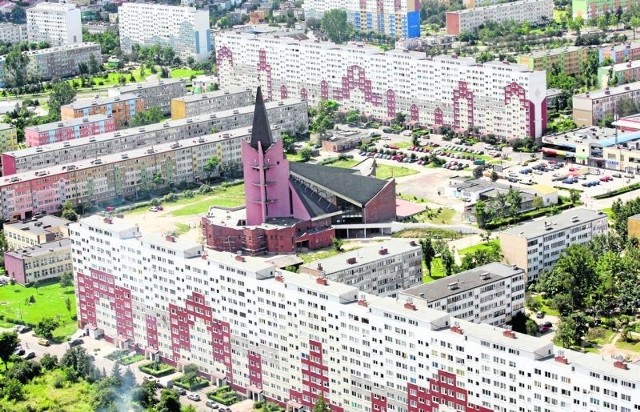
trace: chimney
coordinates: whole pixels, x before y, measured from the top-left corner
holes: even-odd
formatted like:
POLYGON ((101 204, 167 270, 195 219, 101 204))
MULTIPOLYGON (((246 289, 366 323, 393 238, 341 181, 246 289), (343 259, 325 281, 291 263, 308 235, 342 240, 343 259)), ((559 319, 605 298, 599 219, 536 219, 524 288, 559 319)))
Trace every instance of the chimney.
POLYGON ((165 239, 166 241, 175 243, 176 241, 175 237, 172 235, 166 235, 165 239))
POLYGON ((458 326, 460 325, 455 324, 450 329, 452 332, 463 335, 463 329, 458 326))
POLYGON ((616 360, 613 365, 615 368, 624 369, 622 370, 627 370, 629 369, 627 364, 619 360, 616 360))
POLYGON ((284 276, 281 275, 283 274, 278 274, 275 276, 275 280, 278 282, 284 283, 284 276))
POLYGON ((417 246, 417 244, 415 240, 411 240, 410 242, 410 246, 417 246))
POLYGON ((380 248, 379 252, 377 252, 381 255, 387 255, 388 253, 388 249, 386 248, 380 248))
POLYGON ((516 339, 516 333, 510 330, 504 330, 503 332, 503 336, 508 338, 515 339, 516 339))
POLYGON ((354 257, 350 257, 352 258, 348 258, 346 262, 348 263, 346 264, 355 264, 356 262, 356 258, 354 257))
POLYGON ((235 258, 235 260, 241 262, 245 262, 245 258, 244 257, 240 255, 236 255, 235 258))
POLYGON ((561 363, 568 365, 570 363, 564 354, 559 354, 554 358, 556 362, 561 363))
POLYGON ((202 260, 207 260, 208 255, 206 254, 202 254, 201 257, 202 260))
POLYGON ((112 218, 110 217, 105 217, 103 220, 104 223, 108 224, 112 224, 112 218))
POLYGON ((328 286, 328 280, 324 277, 317 277, 316 279, 316 283, 320 285, 328 286))
POLYGON ((365 295, 361 295, 357 303, 360 307, 361 306, 367 307, 368 306, 368 302, 366 301, 366 297, 365 295))
POLYGON ((411 298, 408 298, 404 304, 404 307, 405 309, 414 310, 414 311, 417 310, 417 309, 411 298))
POLYGON ((317 270, 319 271, 323 271, 323 268, 321 264, 319 262, 317 265, 317 270))

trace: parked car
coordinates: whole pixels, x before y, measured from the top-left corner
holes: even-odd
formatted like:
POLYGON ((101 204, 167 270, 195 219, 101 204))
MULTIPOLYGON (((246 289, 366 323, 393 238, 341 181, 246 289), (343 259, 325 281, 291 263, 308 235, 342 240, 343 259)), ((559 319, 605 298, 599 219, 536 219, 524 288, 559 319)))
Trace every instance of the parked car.
POLYGON ((219 405, 212 401, 207 401, 206 404, 207 407, 214 409, 219 409, 219 405))
POLYGON ((20 346, 19 346, 15 349, 14 354, 20 356, 21 356, 25 354, 25 349, 20 346))
POLYGON ((189 393, 187 396, 188 399, 195 401, 200 401, 201 398, 200 398, 199 394, 195 393, 189 393))
POLYGON ((613 180, 614 179, 610 176, 604 176, 599 179, 602 182, 608 182, 613 180))
POLYGON ((544 312, 540 311, 538 313, 537 311, 536 318, 540 319, 544 318, 545 314, 544 312))
POLYGON ((546 321, 548 322, 546 322, 542 325, 545 326, 549 328, 553 327, 552 326, 552 322, 546 321))
POLYGON ((576 181, 576 179, 575 179, 571 177, 572 178, 567 178, 562 181, 562 183, 567 184, 574 184, 576 181))
POLYGON ((613 173, 611 176, 614 178, 620 178, 623 176, 619 173, 613 173))
POLYGON ((69 342, 69 346, 72 347, 80 345, 84 343, 83 339, 77 338, 78 339, 73 339, 73 340, 69 342))
POLYGON ((23 356, 22 355, 22 359, 27 360, 35 358, 36 356, 34 352, 30 352, 23 356))
POLYGON ((160 210, 157 207, 153 206, 154 207, 150 207, 149 210, 149 211, 153 212, 157 212, 160 210))
POLYGON ((187 393, 187 391, 183 388, 177 388, 177 391, 180 396, 185 396, 187 393))
POLYGON ((634 175, 630 173, 631 174, 626 174, 624 177, 628 179, 634 178, 635 177, 634 175))
POLYGON ((40 339, 36 342, 40 345, 43 346, 49 346, 50 344, 49 340, 47 339, 40 339))
POLYGON ((549 329, 550 328, 543 325, 542 324, 539 328, 540 333, 546 333, 549 329))

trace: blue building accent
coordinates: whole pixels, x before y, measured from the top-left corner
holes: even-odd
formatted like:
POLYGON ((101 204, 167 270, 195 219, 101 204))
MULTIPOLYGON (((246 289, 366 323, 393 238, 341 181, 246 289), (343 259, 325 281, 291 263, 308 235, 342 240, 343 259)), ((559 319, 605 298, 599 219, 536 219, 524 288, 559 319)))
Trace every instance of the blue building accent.
POLYGON ((380 33, 384 33, 385 32, 384 27, 384 15, 382 14, 378 14, 377 17, 377 22, 378 30, 380 33))
POLYGON ((199 33, 200 32, 196 31, 194 32, 195 40, 195 52, 196 54, 200 54, 199 34, 199 33))
POLYGON ((416 38, 420 37, 420 11, 407 12, 407 27, 406 38, 416 38))
POLYGON ((206 33, 206 40, 207 52, 211 52, 213 50, 213 46, 211 43, 211 30, 207 30, 206 33))
POLYGON ((360 21, 361 21, 360 17, 360 13, 356 12, 355 12, 353 16, 353 25, 356 29, 357 30, 361 30, 361 25, 360 21))
POLYGON ((367 16, 366 14, 367 20, 367 28, 369 31, 373 30, 373 16, 371 12, 367 12, 367 16))

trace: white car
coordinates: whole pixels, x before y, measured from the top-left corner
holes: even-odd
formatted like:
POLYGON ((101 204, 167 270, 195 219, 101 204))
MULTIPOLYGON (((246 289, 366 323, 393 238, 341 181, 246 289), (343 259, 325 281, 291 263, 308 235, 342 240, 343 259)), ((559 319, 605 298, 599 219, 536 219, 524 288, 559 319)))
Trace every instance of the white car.
POLYGON ((189 393, 187 396, 188 399, 195 401, 200 401, 200 397, 199 394, 195 393, 189 393))

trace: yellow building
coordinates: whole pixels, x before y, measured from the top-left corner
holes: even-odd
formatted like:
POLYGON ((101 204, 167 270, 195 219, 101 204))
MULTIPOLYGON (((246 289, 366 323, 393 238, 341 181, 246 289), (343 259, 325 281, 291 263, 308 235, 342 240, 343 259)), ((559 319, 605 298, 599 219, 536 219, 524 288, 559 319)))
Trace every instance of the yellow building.
POLYGON ((547 50, 536 51, 532 53, 518 56, 518 63, 526 66, 531 70, 551 70, 554 64, 558 66, 561 70, 570 75, 579 73, 580 69, 580 63, 587 60, 588 48, 584 47, 570 46, 571 47, 558 48, 547 50))
POLYGON ((3 153, 9 151, 17 150, 18 146, 17 135, 17 129, 13 125, 4 123, 0 123, 0 151, 3 153))

